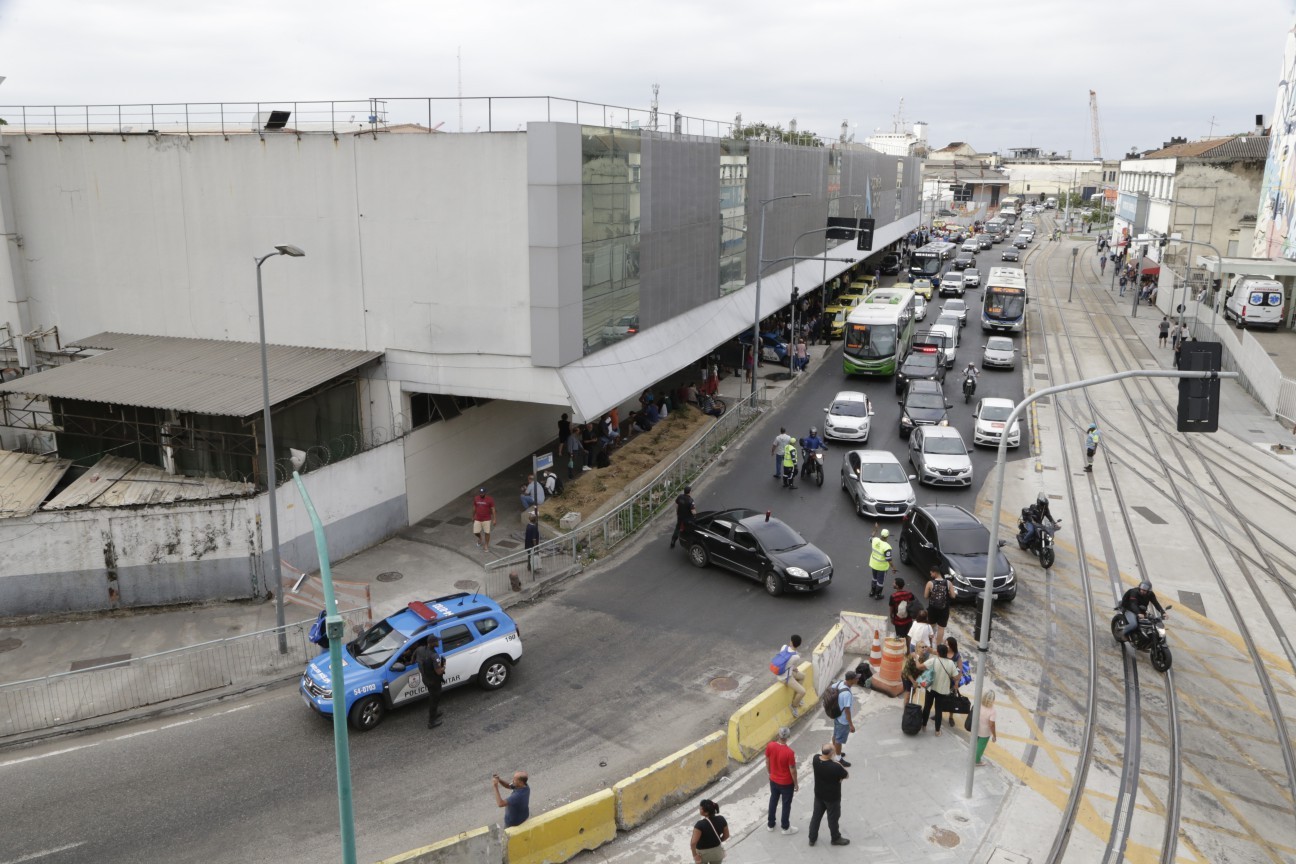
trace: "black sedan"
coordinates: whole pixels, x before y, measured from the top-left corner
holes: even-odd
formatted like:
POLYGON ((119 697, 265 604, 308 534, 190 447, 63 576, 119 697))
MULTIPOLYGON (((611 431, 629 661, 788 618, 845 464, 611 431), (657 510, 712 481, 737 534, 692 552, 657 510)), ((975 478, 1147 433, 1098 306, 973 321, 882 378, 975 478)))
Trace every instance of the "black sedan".
POLYGON ((766 513, 745 508, 700 512, 680 536, 691 563, 700 568, 714 564, 762 583, 769 595, 778 596, 787 591, 814 591, 831 583, 833 572, 832 560, 820 549, 807 541, 793 528, 766 513))
POLYGON ((1011 246, 1004 248, 1001 254, 1001 260, 1017 262, 1020 260, 1020 253, 1017 248, 1011 246))
MULTIPOLYGON (((976 601, 984 590, 986 568, 990 537, 989 531, 977 517, 963 507, 946 504, 926 504, 915 507, 906 515, 899 541, 899 557, 902 562, 913 565, 925 580, 933 566, 947 575, 959 600, 976 601)), ((1015 598, 1017 591, 1014 568, 1002 552, 996 552, 992 592, 995 599, 1010 602, 1015 598)), ((997 546, 1004 546, 1002 539, 997 546)))

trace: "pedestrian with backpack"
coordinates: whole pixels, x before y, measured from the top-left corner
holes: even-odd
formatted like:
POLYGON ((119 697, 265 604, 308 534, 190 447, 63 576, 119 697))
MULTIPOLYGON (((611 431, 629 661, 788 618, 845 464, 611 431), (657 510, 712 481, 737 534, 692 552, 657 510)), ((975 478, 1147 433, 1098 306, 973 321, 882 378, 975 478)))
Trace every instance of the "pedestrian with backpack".
POLYGON ((944 641, 945 629, 948 625, 950 600, 955 594, 955 590, 948 580, 936 566, 931 566, 929 573, 929 580, 924 589, 924 598, 927 605, 928 621, 936 630, 935 643, 944 641))
POLYGON ((897 638, 903 638, 906 642, 906 654, 910 649, 908 634, 913 622, 913 618, 915 611, 915 596, 905 588, 905 580, 901 577, 896 577, 893 584, 894 589, 889 599, 890 613, 890 619, 895 631, 897 638))
POLYGON ((794 720, 799 717, 805 693, 804 674, 799 668, 801 661, 798 651, 803 639, 797 634, 793 634, 790 639, 771 660, 770 669, 778 681, 792 690, 791 713, 794 720))
POLYGON ((825 712, 834 722, 833 737, 832 741, 834 750, 839 762, 847 768, 852 763, 846 762, 843 747, 851 733, 855 732, 853 721, 853 694, 851 689, 858 680, 858 673, 851 669, 845 674, 844 679, 825 690, 822 701, 825 712))

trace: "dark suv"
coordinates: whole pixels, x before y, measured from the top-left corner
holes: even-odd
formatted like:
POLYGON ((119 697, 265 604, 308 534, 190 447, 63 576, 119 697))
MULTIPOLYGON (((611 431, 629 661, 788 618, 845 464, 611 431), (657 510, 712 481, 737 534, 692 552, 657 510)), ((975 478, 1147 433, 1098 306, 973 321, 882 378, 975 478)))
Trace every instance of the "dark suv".
MULTIPOLYGON (((914 566, 925 580, 933 566, 947 575, 959 601, 977 601, 984 589, 987 555, 990 539, 989 531, 977 517, 963 507, 947 504, 926 504, 914 507, 904 518, 898 549, 901 562, 914 566)), ((1003 553, 998 550, 994 569, 992 592, 995 599, 1011 603, 1017 592, 1014 569, 1003 553)), ((1001 549, 1007 542, 999 539, 997 546, 1001 549)))
POLYGON ((882 257, 879 269, 882 275, 894 275, 899 273, 901 262, 899 255, 892 253, 887 253, 882 257))
POLYGON ((934 426, 947 418, 947 411, 953 405, 945 400, 941 383, 929 380, 915 380, 910 382, 904 399, 900 400, 901 410, 899 425, 899 433, 902 438, 908 438, 916 426, 934 426))
POLYGON ((897 371, 895 377, 895 387, 898 394, 903 393, 907 384, 914 380, 932 380, 942 386, 945 378, 945 365, 942 361, 944 344, 943 337, 929 342, 916 342, 897 371))

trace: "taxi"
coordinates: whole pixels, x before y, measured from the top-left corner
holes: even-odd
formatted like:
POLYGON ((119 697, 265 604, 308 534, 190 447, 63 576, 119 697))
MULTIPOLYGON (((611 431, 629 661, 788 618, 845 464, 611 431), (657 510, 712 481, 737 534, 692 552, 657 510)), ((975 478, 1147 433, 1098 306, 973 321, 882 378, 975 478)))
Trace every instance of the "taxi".
POLYGON ((872 275, 862 275, 857 277, 852 281, 851 290, 856 293, 862 293, 866 295, 877 287, 877 278, 872 275))
MULTIPOLYGON (((389 710, 426 698, 428 690, 413 659, 414 650, 431 639, 440 641, 440 651, 445 661, 444 690, 475 681, 487 691, 503 687, 523 653, 520 631, 513 619, 491 598, 464 592, 426 601, 416 601, 368 629, 364 634, 342 646, 345 708, 350 725, 359 731, 370 731, 381 723, 389 710)), ((308 707, 329 718, 333 712, 330 654, 326 651, 309 662, 300 680, 299 690, 308 707)))
POLYGON ((845 322, 850 312, 852 307, 837 305, 831 305, 825 311, 825 315, 828 322, 829 330, 831 339, 841 339, 843 335, 845 322))
POLYGON ((914 292, 920 295, 926 300, 930 302, 933 294, 933 284, 931 280, 926 278, 919 278, 913 280, 910 286, 914 292))

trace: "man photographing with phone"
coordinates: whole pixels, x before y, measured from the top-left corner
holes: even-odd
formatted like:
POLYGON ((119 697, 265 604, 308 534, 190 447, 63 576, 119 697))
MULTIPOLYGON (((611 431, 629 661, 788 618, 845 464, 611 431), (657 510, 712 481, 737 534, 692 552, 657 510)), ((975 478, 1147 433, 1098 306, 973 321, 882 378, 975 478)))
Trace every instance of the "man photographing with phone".
POLYGON ((529 789, 527 772, 515 771, 511 783, 503 781, 497 773, 492 775, 492 789, 499 807, 505 809, 504 822, 505 828, 519 826, 529 818, 529 789), (500 788, 509 789, 511 793, 506 801, 500 794, 500 788))

